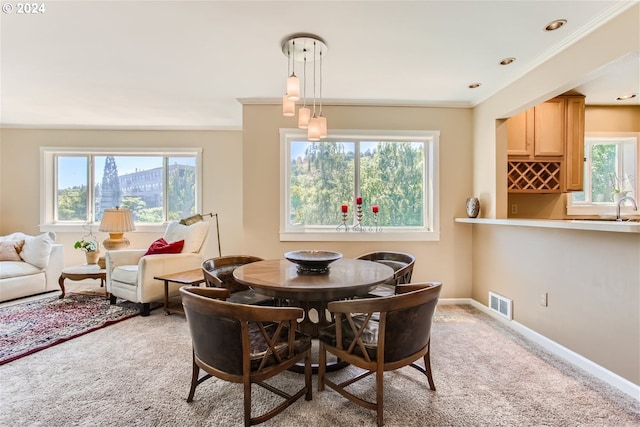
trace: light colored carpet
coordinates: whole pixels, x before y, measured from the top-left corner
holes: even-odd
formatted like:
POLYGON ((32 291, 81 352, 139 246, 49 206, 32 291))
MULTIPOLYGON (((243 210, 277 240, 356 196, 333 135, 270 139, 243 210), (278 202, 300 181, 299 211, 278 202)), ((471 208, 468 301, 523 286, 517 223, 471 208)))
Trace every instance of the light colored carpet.
MULTIPOLYGON (((186 403, 191 371, 191 349, 187 326, 183 317, 178 315, 166 316, 160 308, 147 317, 136 317, 4 365, 0 367, 0 426, 242 426, 242 386, 211 378, 197 388, 194 402, 186 403)), ((411 367, 385 374, 385 426, 640 426, 640 403, 587 374, 577 370, 528 342, 486 315, 469 306, 439 306, 432 338, 432 364, 437 391, 429 391, 426 379, 411 367)), ((308 402, 302 399, 263 426, 376 426, 375 413, 355 405, 328 389, 320 393, 314 376, 313 400, 308 402)), ((300 374, 286 372, 277 382, 298 385, 304 380, 300 374)), ((254 386, 254 409, 263 408, 266 400, 264 390, 254 386)), ((373 393, 373 377, 359 388, 367 395, 373 393)), ((352 371, 353 366, 333 374, 341 376, 352 371)))

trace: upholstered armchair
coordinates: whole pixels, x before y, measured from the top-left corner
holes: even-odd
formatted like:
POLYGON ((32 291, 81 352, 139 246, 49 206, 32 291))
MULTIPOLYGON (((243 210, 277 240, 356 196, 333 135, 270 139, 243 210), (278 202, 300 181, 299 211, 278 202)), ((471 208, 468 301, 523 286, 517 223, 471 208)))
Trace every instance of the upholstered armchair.
POLYGON ((394 276, 388 281, 378 286, 369 292, 369 297, 384 297, 396 294, 395 288, 397 285, 410 283, 415 262, 415 258, 412 254, 400 252, 386 251, 378 251, 364 254, 356 258, 366 260, 381 263, 393 268, 394 272, 394 276))
MULTIPOLYGON (((384 388, 384 372, 410 366, 424 374, 431 390, 435 390, 430 361, 430 343, 432 322, 442 285, 438 283, 423 282, 412 284, 401 284, 396 286, 396 294, 386 297, 360 299, 329 302, 328 309, 335 318, 335 324, 321 330, 320 335, 318 382, 318 391, 323 391, 326 385, 351 401, 367 409, 376 411, 377 423, 378 427, 383 426, 384 388), (327 353, 331 353, 341 360, 359 369, 353 369, 351 378, 329 378, 326 374, 327 353), (366 396, 355 388, 347 388, 352 384, 371 375, 375 375, 375 398, 366 396), (379 314, 379 320, 374 320, 374 314, 379 314), (421 359, 423 364, 414 363, 421 359)), ((401 393, 402 389, 392 391, 401 393)))
MULTIPOLYGON (((174 221, 168 225, 163 238, 168 244, 185 240, 180 253, 165 253, 147 254, 149 249, 110 250, 106 252, 106 282, 111 304, 115 304, 118 297, 133 302, 142 303, 141 313, 144 317, 149 315, 150 302, 164 300, 164 282, 153 277, 194 269, 200 269, 203 261, 203 251, 208 236, 210 223, 202 221, 187 226, 174 221)), ((177 286, 170 291, 170 296, 178 295, 179 291, 177 286)))
POLYGON ((207 259, 202 264, 202 268, 205 281, 208 287, 215 287, 226 288, 230 290, 231 294, 228 300, 230 302, 254 305, 275 305, 276 301, 273 298, 257 293, 249 287, 241 284, 236 281, 233 275, 233 271, 237 268, 243 265, 254 262, 262 261, 263 259, 258 257, 247 255, 233 255, 207 259))
MULTIPOLYGON (((192 380, 187 402, 193 401, 197 386, 213 376, 225 381, 243 384, 244 426, 250 426, 265 422, 281 412, 303 396, 308 400, 312 400, 311 336, 297 331, 297 319, 303 316, 302 308, 286 307, 268 307, 234 303, 220 299, 227 299, 231 294, 227 288, 185 287, 180 289, 186 317, 192 339, 193 352, 192 363, 192 380), (280 383, 266 381, 304 361, 304 381, 290 378, 280 383), (275 394, 261 399, 259 394, 252 395, 253 383, 275 394), (260 403, 255 405, 252 417, 252 396, 260 403)), ((204 396, 215 407, 221 396, 204 396)), ((214 391, 219 387, 213 386, 214 391)))

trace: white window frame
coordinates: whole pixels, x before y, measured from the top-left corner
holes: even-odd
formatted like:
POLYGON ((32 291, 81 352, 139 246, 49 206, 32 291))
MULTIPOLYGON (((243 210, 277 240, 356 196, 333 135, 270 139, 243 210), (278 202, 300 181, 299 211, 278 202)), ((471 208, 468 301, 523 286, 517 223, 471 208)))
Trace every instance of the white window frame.
POLYGON ((353 139, 407 141, 425 141, 424 202, 425 224, 421 227, 393 227, 393 230, 383 228, 380 232, 368 231, 363 232, 355 231, 336 231, 335 227, 339 225, 328 227, 295 227, 288 222, 289 215, 290 151, 290 143, 294 141, 307 140, 307 134, 305 130, 294 128, 280 128, 280 241, 440 241, 439 221, 439 131, 392 131, 370 130, 337 130, 329 132, 327 139, 353 139))
MULTIPOLYGON (((589 143, 600 142, 616 143, 618 142, 634 144, 634 156, 635 170, 633 178, 635 182, 636 191, 640 194, 640 177, 638 176, 640 171, 639 160, 639 149, 638 142, 640 139, 640 133, 595 133, 585 135, 585 153, 589 143)), ((573 200, 572 193, 567 193, 566 198, 566 205, 567 215, 576 216, 595 216, 608 217, 616 215, 616 202, 610 202, 603 203, 575 202, 573 200)), ((634 213, 631 207, 625 206, 621 206, 621 213, 629 215, 634 213)), ((588 178, 584 177, 585 183, 588 178)), ((640 198, 637 194, 636 198, 640 198)))
MULTIPOLYGON (((71 156, 75 155, 82 156, 94 155, 101 156, 117 156, 121 155, 134 156, 191 156, 196 158, 196 171, 195 175, 196 183, 196 196, 195 208, 197 212, 201 212, 202 194, 202 148, 124 148, 119 149, 99 147, 92 148, 72 147, 40 147, 40 168, 41 172, 40 193, 41 204, 40 215, 40 231, 69 232, 77 232, 86 231, 86 222, 80 221, 72 221, 56 222, 54 212, 56 204, 56 177, 57 169, 55 163, 56 156, 71 156)), ((136 223, 136 231, 143 232, 162 232, 166 227, 167 222, 154 224, 142 223, 136 223)), ((98 227, 100 223, 94 222, 91 226, 98 227)))

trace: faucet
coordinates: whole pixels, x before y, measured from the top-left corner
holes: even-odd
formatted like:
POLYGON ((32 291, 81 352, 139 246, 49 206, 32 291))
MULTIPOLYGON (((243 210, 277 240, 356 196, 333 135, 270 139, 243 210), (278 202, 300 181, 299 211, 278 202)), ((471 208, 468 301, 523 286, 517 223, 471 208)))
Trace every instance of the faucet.
POLYGON ((616 221, 622 221, 621 216, 621 204, 626 200, 630 200, 632 203, 634 210, 637 211, 638 207, 635 200, 631 197, 630 196, 626 196, 619 199, 616 206, 616 221))

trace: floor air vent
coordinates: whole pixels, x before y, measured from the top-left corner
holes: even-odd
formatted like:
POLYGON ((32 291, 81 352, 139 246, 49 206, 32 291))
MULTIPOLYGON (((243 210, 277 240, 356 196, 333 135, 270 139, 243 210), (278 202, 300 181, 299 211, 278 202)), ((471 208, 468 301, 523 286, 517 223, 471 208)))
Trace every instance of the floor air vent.
POLYGON ((512 300, 497 294, 490 291, 489 294, 489 305, 490 309, 494 310, 499 314, 511 320, 512 318, 512 300))

